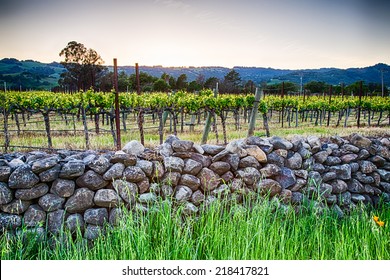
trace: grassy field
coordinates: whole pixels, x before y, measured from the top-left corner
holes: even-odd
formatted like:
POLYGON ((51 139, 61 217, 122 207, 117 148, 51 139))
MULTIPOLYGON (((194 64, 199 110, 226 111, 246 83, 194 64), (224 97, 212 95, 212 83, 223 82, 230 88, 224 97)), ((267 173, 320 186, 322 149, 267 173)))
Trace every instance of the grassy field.
POLYGON ((210 259, 217 260, 227 260, 231 259, 244 260, 258 259, 273 260, 390 260, 390 237, 387 223, 390 219, 390 211, 389 206, 374 210, 358 208, 342 218, 330 210, 320 212, 311 204, 307 204, 298 211, 291 207, 279 207, 275 201, 257 199, 246 204, 228 204, 221 202, 213 203, 198 216, 183 216, 180 208, 172 207, 170 201, 162 201, 152 206, 153 210, 146 213, 128 212, 119 226, 107 229, 106 233, 91 244, 82 239, 80 232, 73 240, 70 234, 66 233, 60 238, 39 239, 30 235, 27 239, 22 233, 12 238, 3 235, 0 240, 1 260, 11 259, 24 260, 34 259, 47 260, 202 260, 210 259), (382 227, 378 226, 373 219, 374 214, 386 223, 382 227))
MULTIPOLYGON (((390 135, 390 127, 385 125, 387 120, 379 127, 368 127, 366 123, 363 123, 361 128, 356 128, 356 121, 354 117, 350 117, 347 127, 340 126, 336 127, 336 117, 332 118, 329 128, 324 123, 321 125, 316 125, 312 122, 299 123, 297 128, 293 122, 290 127, 285 123, 283 128, 278 121, 278 114, 274 113, 272 119, 269 123, 271 136, 278 136, 287 138, 291 138, 295 135, 299 135, 303 136, 314 135, 321 137, 328 137, 333 135, 346 136, 356 132, 367 136, 390 135)), ((10 144, 16 146, 45 148, 47 145, 47 139, 42 116, 36 114, 28 121, 25 127, 19 115, 20 127, 20 134, 17 133, 17 127, 14 119, 9 119, 10 140, 10 144)), ((68 117, 68 124, 60 116, 52 114, 51 119, 51 123, 53 147, 57 149, 85 149, 85 138, 83 132, 83 127, 81 121, 74 123, 68 117)), ((105 124, 100 124, 101 133, 98 136, 94 131, 94 121, 88 118, 88 123, 90 143, 90 149, 107 150, 114 150, 115 148, 109 125, 105 124)), ((151 148, 159 145, 158 120, 153 121, 151 115, 145 115, 145 146, 151 148)), ((122 123, 121 139, 122 145, 132 140, 140 140, 139 130, 135 116, 131 114, 127 117, 126 124, 126 131, 124 131, 122 123)), ((185 125, 182 132, 179 124, 177 125, 178 137, 184 140, 190 140, 200 144, 203 132, 204 120, 202 119, 200 123, 195 125, 192 132, 189 126, 185 125)), ((243 138, 247 136, 248 125, 241 117, 240 126, 237 130, 231 115, 227 122, 227 141, 243 138)), ((214 144, 218 143, 223 145, 223 135, 220 120, 217 121, 217 134, 213 129, 209 134, 208 143, 214 144)), ((255 131, 255 135, 260 136, 265 136, 265 132, 262 121, 259 116, 255 131)), ((168 134, 173 134, 173 125, 168 118, 164 131, 164 140, 168 134)), ((0 145, 4 145, 4 134, 0 133, 0 145)), ((187 115, 183 121, 189 124, 191 116, 187 115)), ((21 150, 23 148, 15 147, 11 147, 11 151, 21 150)), ((4 121, 0 117, 0 122, 4 121)))

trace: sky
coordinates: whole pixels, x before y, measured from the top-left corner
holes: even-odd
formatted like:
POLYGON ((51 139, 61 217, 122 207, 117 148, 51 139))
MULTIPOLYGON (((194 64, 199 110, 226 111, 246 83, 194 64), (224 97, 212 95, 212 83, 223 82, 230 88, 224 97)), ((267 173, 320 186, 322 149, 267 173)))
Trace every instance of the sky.
POLYGON ((0 58, 12 57, 21 60, 31 59, 43 62, 62 61, 59 52, 71 41, 76 41, 97 51, 107 65, 113 65, 113 58, 117 58, 119 66, 132 65, 193 66, 222 66, 227 67, 240 66, 269 67, 283 69, 309 69, 327 67, 345 68, 370 66, 379 63, 390 64, 390 1, 384 0, 195 0, 64 0, 1 0, 0 5, 0 58))

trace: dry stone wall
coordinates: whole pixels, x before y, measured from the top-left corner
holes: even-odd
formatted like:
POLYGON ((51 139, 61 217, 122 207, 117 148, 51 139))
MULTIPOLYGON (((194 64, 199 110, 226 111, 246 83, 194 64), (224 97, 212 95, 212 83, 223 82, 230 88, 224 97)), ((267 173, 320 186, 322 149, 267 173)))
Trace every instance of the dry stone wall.
POLYGON ((231 142, 227 146, 209 145, 199 145, 171 136, 155 150, 145 149, 138 141, 131 141, 119 152, 99 153, 94 151, 74 152, 65 150, 54 153, 38 151, 0 155, 0 230, 14 230, 22 226, 58 234, 66 227, 73 232, 80 225, 86 239, 95 239, 102 230, 105 223, 116 224, 123 206, 148 212, 148 207, 160 199, 172 199, 176 204, 183 205, 185 215, 197 214, 200 207, 222 197, 234 197, 239 201, 244 196, 250 194, 268 195, 279 200, 283 204, 299 205, 310 199, 319 202, 319 207, 332 207, 341 214, 360 203, 377 205, 380 200, 390 203, 390 139, 386 137, 371 139, 355 134, 345 138, 336 136, 321 140, 314 136, 294 138, 290 141, 277 137, 268 138, 252 137, 231 142))

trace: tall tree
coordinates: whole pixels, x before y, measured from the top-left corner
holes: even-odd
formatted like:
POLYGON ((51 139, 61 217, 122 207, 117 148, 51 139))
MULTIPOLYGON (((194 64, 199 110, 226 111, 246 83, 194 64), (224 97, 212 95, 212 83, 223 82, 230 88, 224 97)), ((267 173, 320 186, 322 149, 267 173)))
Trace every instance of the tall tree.
POLYGON ((70 88, 76 90, 85 90, 91 87, 95 88, 98 79, 104 71, 106 67, 102 66, 104 62, 100 56, 96 51, 92 49, 88 49, 81 43, 74 41, 70 41, 64 49, 62 49, 58 56, 64 56, 64 61, 60 62, 68 71, 61 74, 61 78, 60 82, 67 83, 70 88))
POLYGON ((181 74, 178 78, 176 82, 176 89, 179 90, 183 90, 187 89, 188 85, 187 79, 187 75, 185 74, 181 74))
POLYGON ((242 91, 241 82, 241 78, 239 73, 233 69, 224 76, 224 79, 221 85, 220 90, 221 92, 230 93, 239 93, 242 91))

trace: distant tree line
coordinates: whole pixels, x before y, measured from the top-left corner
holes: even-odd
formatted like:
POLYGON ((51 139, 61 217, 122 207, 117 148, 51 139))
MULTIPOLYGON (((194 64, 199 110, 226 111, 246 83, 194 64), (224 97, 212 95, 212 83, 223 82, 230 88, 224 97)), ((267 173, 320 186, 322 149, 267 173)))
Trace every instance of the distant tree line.
MULTIPOLYGON (((99 54, 94 50, 86 47, 82 44, 72 40, 59 54, 65 60, 60 63, 68 70, 63 72, 58 82, 60 87, 53 89, 56 91, 74 92, 91 88, 98 91, 111 91, 113 88, 113 82, 114 74, 108 70, 99 54)), ((222 78, 212 77, 206 79, 204 75, 199 75, 194 81, 188 81, 187 74, 182 74, 176 78, 164 72, 160 77, 152 76, 144 72, 140 72, 140 87, 142 92, 158 91, 163 92, 185 90, 183 91, 194 92, 204 89, 215 89, 218 82, 219 92, 236 94, 245 93, 254 93, 257 86, 253 80, 243 81, 238 72, 233 69, 222 78)), ((314 94, 321 94, 328 93, 330 89, 330 85, 324 82, 313 81, 300 85, 287 81, 283 83, 271 84, 263 87, 268 94, 297 94, 301 93, 314 94)), ((127 75, 123 70, 118 75, 118 90, 121 92, 132 92, 137 90, 136 85, 136 74, 127 75)), ((342 91, 346 94, 359 94, 359 81, 353 84, 345 86, 340 85, 332 86, 332 93, 340 95, 342 91)), ((382 90, 380 84, 375 83, 363 84, 363 92, 380 95, 382 90)), ((385 87, 385 95, 388 95, 388 89, 385 87)))

